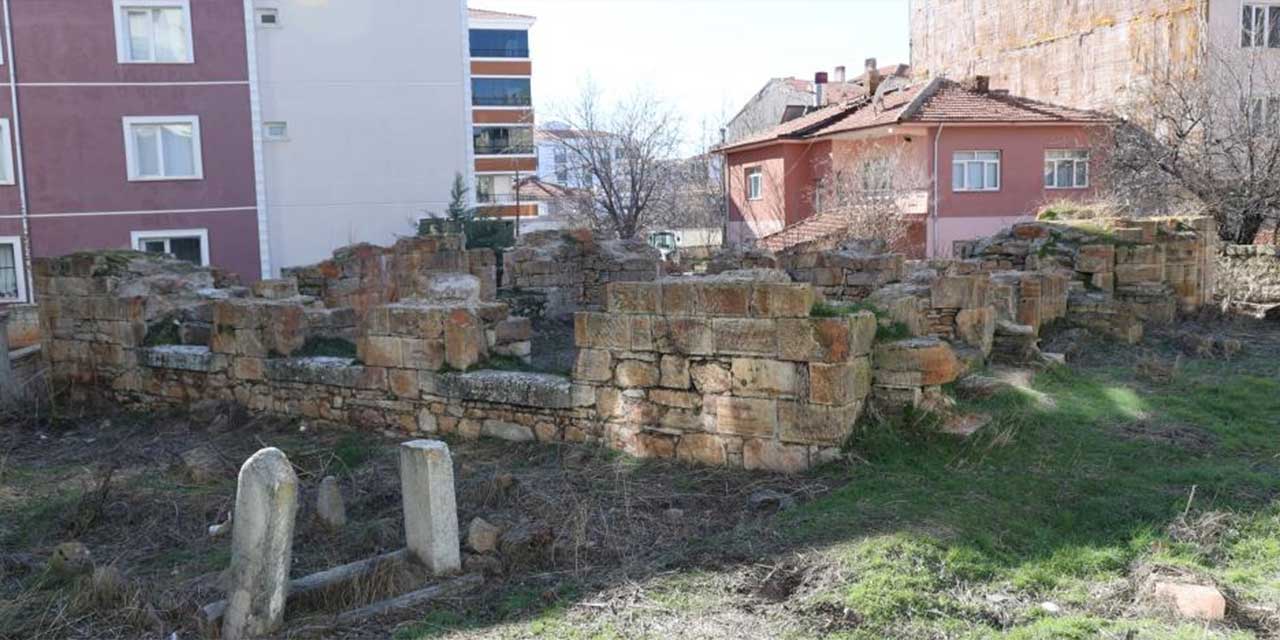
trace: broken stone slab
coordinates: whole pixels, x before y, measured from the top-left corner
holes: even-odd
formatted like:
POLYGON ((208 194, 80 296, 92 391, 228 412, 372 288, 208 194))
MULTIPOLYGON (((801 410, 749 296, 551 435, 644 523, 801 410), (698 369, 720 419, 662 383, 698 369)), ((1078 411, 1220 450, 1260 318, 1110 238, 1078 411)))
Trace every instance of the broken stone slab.
POLYGON ((200 372, 207 372, 212 368, 213 354, 208 346, 192 345, 162 345, 138 350, 140 364, 147 367, 200 372))
POLYGON ((485 580, 481 574, 470 574, 411 592, 364 607, 348 611, 338 615, 334 621, 338 624, 349 624, 401 610, 414 608, 437 599, 459 595, 480 587, 485 580))
POLYGON ((401 444, 399 457, 404 517, 409 550, 436 575, 453 573, 461 570, 461 563, 452 459, 447 444, 433 440, 415 440, 401 444))
POLYGON ((1225 617, 1226 603, 1224 595, 1214 586, 1169 582, 1156 582, 1153 591, 1155 597, 1172 605, 1179 615, 1188 618, 1203 620, 1221 620, 1225 617))
POLYGON ((573 383, 566 377, 552 374, 493 370, 479 370, 470 372, 438 374, 434 376, 434 394, 454 399, 471 400, 545 408, 571 408, 580 405, 579 396, 575 391, 573 383))
POLYGON ((478 516, 471 521, 468 530, 467 543, 472 550, 480 554, 489 553, 497 548, 502 529, 478 516))
POLYGON ((275 448, 265 448, 252 455, 242 466, 238 481, 232 539, 229 598, 222 626, 222 637, 228 640, 266 636, 282 627, 289 584, 293 535, 298 504, 298 481, 291 464, 283 452, 275 448))
POLYGON ((338 530, 345 526, 347 521, 344 502, 337 478, 333 476, 326 476, 320 483, 317 494, 317 516, 322 525, 331 530, 338 530))

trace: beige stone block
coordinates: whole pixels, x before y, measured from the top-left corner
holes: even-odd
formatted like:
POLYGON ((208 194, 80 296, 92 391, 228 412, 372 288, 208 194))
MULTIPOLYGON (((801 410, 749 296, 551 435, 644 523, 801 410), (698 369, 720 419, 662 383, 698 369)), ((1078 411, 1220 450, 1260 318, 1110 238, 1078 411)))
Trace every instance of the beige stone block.
POLYGON ((990 277, 983 274, 957 276, 942 276, 930 287, 931 307, 936 308, 949 308, 968 309, 982 307, 988 305, 988 286, 990 282, 990 277))
POLYGON ((950 345, 935 338, 915 338, 904 340, 877 345, 874 357, 874 367, 888 371, 909 372, 921 372, 923 386, 932 386, 946 384, 955 380, 961 372, 961 365, 950 345))
POLYGON ((771 399, 733 397, 729 396, 709 396, 704 398, 704 420, 708 430, 717 433, 756 437, 772 437, 776 429, 778 421, 778 401, 771 399))
POLYGON ((633 351, 651 351, 655 350, 655 341, 653 335, 653 330, 654 316, 638 316, 630 317, 631 332, 631 344, 630 349, 633 351))
POLYGON ((252 292, 255 297, 268 299, 281 299, 299 296, 297 280, 293 278, 282 278, 280 279, 266 279, 257 281, 251 284, 251 288, 252 292))
POLYGON ((486 341, 481 321, 474 313, 465 309, 455 309, 450 311, 446 319, 444 330, 445 342, 445 362, 452 368, 464 371, 478 364, 487 356, 486 341))
POLYGON ((403 398, 414 398, 418 397, 419 391, 419 377, 417 371, 409 369, 390 369, 387 373, 389 390, 398 397, 403 398))
POLYGON ((800 445, 789 445, 771 440, 754 438, 745 440, 743 444, 743 467, 748 470, 760 470, 790 474, 802 472, 810 467, 808 446, 800 445))
POLYGON ((648 392, 648 399, 659 405, 684 409, 701 409, 703 401, 700 394, 688 391, 681 391, 666 389, 653 389, 648 392))
POLYGON ((971 346, 978 348, 984 356, 989 355, 992 348, 996 317, 995 311, 993 307, 988 306, 976 309, 967 309, 959 311, 956 316, 956 337, 971 346))
POLYGON ((597 414, 603 419, 607 420, 612 418, 616 418, 622 416, 622 398, 621 393, 618 389, 610 387, 601 387, 596 390, 595 399, 595 406, 597 414))
POLYGON ((836 446, 840 446, 853 430, 861 411, 862 403, 840 406, 817 405, 799 401, 778 401, 778 427, 779 439, 784 442, 836 446))
POLYGON ((725 443, 723 439, 718 436, 710 434, 690 433, 681 436, 676 448, 676 457, 683 461, 716 466, 724 466, 727 458, 725 443))
POLYGON ((244 380, 262 380, 265 376, 265 362, 262 358, 250 357, 237 357, 232 360, 231 372, 233 378, 244 380))
POLYGON ((662 313, 668 315, 699 315, 703 313, 699 303, 698 287, 695 283, 686 281, 665 281, 660 283, 661 293, 661 305, 662 313))
POLYGON ((809 316, 814 302, 814 293, 812 287, 807 284, 756 283, 752 291, 751 312, 752 316, 774 318, 782 317, 803 318, 809 316))
POLYGON ((650 363, 634 360, 627 360, 618 364, 615 369, 615 383, 621 388, 647 388, 657 386, 660 379, 660 373, 658 367, 650 363))
POLYGON ((613 313, 632 314, 655 314, 660 313, 661 286, 654 282, 609 282, 606 286, 606 309, 613 313))
POLYGON ((752 286, 750 282, 702 283, 699 287, 700 310, 707 315, 744 317, 748 315, 750 306, 752 286))
POLYGON ((807 318, 803 319, 778 319, 777 326, 778 356, 783 360, 803 362, 825 362, 829 363, 844 362, 854 355, 854 336, 851 331, 852 324, 849 318, 807 318))
POLYGON ((234 353, 245 356, 260 357, 266 357, 268 354, 268 349, 264 342, 262 333, 260 329, 236 329, 234 332, 235 348, 234 353))
POLYGON ((579 347, 619 350, 630 350, 632 342, 630 317, 594 312, 578 312, 575 316, 575 345, 579 347))
POLYGON ((752 355, 773 356, 777 354, 779 337, 776 320, 767 319, 715 318, 712 324, 717 354, 736 355, 752 355))
POLYGON ((402 358, 403 366, 408 368, 435 371, 441 369, 445 361, 445 343, 440 338, 432 339, 401 338, 402 358))
POLYGON ((1074 266, 1075 271, 1093 274, 1113 272, 1115 265, 1116 254, 1114 245, 1098 244, 1094 245, 1083 245, 1078 248, 1074 266))
POLYGON ((405 366, 403 359, 403 351, 400 338, 381 336, 365 336, 357 339, 357 358, 367 366, 401 368, 405 366))
POLYGON ((663 355, 660 360, 660 386, 677 389, 688 389, 691 382, 688 359, 675 355, 663 355))
POLYGON ((694 364, 689 367, 689 373, 695 388, 703 394, 718 394, 730 392, 732 385, 732 377, 730 368, 715 362, 694 364))
POLYGON ((795 363, 790 362, 764 359, 734 358, 731 365, 733 395, 761 397, 792 396, 798 394, 799 382, 795 363))
POLYGON ((609 351, 590 349, 579 349, 577 357, 574 372, 575 379, 593 382, 608 382, 612 377, 612 357, 609 351))
POLYGON ((655 318, 653 327, 655 350, 667 353, 685 355, 710 355, 715 352, 716 340, 711 319, 688 316, 669 316, 655 318))
POLYGON ((827 405, 844 405, 865 400, 870 391, 871 379, 871 370, 869 359, 864 357, 845 363, 833 364, 813 363, 809 364, 809 399, 811 403, 827 405))

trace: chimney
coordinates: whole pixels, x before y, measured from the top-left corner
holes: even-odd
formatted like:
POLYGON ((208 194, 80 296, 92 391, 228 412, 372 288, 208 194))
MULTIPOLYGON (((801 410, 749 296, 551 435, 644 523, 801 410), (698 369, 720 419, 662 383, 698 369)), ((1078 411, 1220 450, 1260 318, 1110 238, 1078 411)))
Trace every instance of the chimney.
POLYGON ((874 95, 879 87, 882 79, 879 72, 876 58, 867 58, 864 64, 865 73, 864 75, 865 83, 869 95, 874 95))
POLYGON ((825 72, 817 72, 814 77, 815 93, 815 106, 819 108, 823 107, 825 103, 825 86, 828 81, 828 74, 825 72))
POLYGON ((973 81, 974 91, 980 94, 986 94, 990 92, 990 78, 986 75, 975 75, 973 81))
POLYGON ((842 84, 846 82, 846 67, 842 65, 835 67, 834 73, 834 82, 842 84))

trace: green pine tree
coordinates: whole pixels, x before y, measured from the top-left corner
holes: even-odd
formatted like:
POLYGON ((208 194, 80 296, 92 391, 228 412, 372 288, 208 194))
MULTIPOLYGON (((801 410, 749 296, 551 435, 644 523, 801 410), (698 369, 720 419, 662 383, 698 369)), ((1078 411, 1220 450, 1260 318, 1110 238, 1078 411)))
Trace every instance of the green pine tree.
POLYGON ((450 193, 450 202, 446 211, 446 216, 450 221, 461 223, 474 218, 475 210, 467 205, 468 189, 460 172, 456 173, 450 193))

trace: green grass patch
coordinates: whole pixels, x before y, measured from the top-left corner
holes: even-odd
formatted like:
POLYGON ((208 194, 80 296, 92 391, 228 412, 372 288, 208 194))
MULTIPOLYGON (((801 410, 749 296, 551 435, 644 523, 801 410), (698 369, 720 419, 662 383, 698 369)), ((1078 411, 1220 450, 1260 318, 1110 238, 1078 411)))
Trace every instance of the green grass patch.
POLYGON ((811 308, 811 317, 824 318, 842 317, 854 315, 866 311, 875 315, 877 323, 876 340, 881 341, 892 341, 911 337, 911 333, 907 325, 892 318, 882 309, 875 305, 868 302, 834 303, 823 301, 817 301, 811 308))

